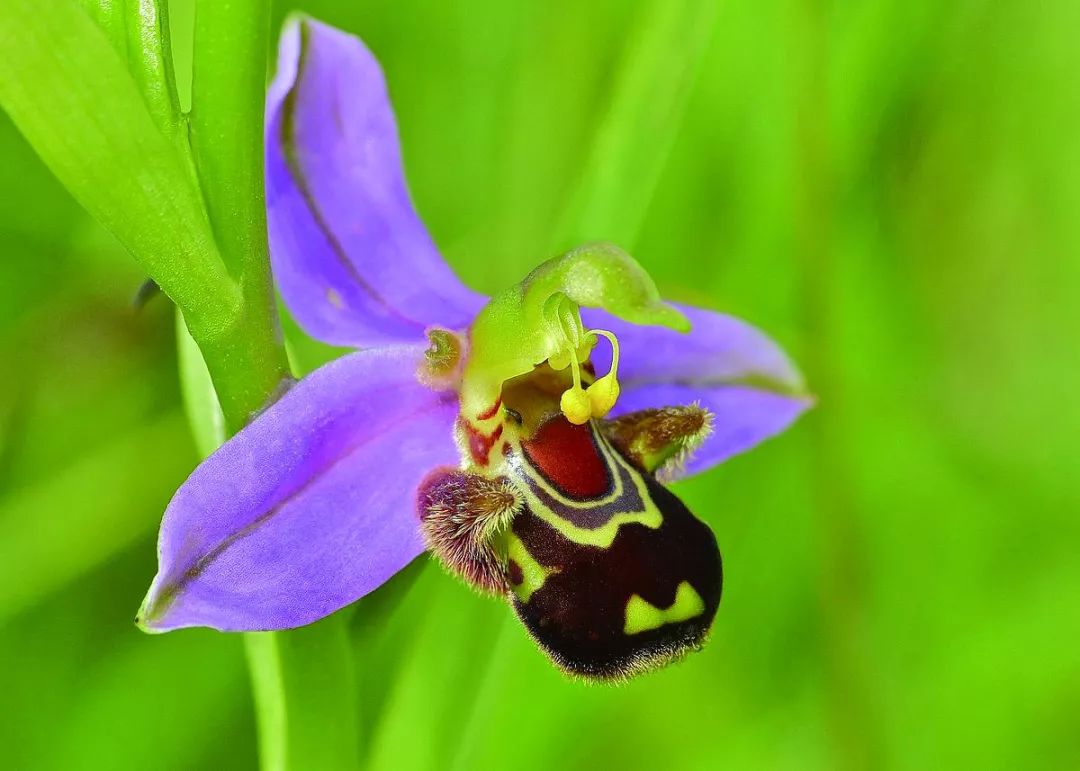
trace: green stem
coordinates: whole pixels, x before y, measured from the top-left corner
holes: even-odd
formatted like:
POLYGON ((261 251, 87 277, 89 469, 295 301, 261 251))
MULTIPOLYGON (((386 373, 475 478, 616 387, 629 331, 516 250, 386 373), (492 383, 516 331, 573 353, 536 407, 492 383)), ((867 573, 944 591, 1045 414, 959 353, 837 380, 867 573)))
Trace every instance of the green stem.
POLYGON ((234 432, 269 401, 289 369, 279 337, 268 264, 263 173, 263 113, 269 32, 269 6, 265 0, 197 0, 193 66, 191 139, 201 186, 218 248, 228 270, 240 283, 241 311, 230 325, 211 338, 192 333, 202 349, 215 384, 229 431, 234 432))
POLYGON ((260 734, 259 748, 262 768, 266 771, 301 769, 305 771, 342 771, 359 768, 359 748, 356 732, 359 721, 352 657, 344 614, 338 613, 310 626, 284 633, 251 633, 245 638, 260 734))
POLYGON ((242 428, 252 416, 268 405, 288 374, 285 353, 275 326, 276 320, 268 314, 269 309, 240 302, 235 319, 226 327, 208 332, 194 326, 189 317, 185 317, 189 330, 202 352, 219 398, 227 429, 230 435, 242 428))
POLYGON ((262 300, 270 283, 265 269, 267 249, 263 169, 263 120, 269 41, 269 4, 264 0, 197 0, 196 7, 192 89, 191 140, 210 218, 223 260, 233 275, 241 278, 246 289, 254 289, 262 300))
MULTIPOLYGON (((192 329, 215 387, 228 432, 233 434, 258 410, 271 400, 289 369, 275 314, 268 258, 263 169, 263 112, 269 32, 269 9, 266 0, 197 0, 191 128, 195 164, 218 248, 230 274, 240 283, 241 311, 232 324, 202 338, 192 329)), ((250 634, 246 638, 259 729, 261 762, 264 769, 340 770, 359 767, 355 683, 345 623, 340 613, 310 627, 286 632, 250 634)))
MULTIPOLYGON (((312 626, 286 632, 251 633, 245 636, 257 717, 260 753, 263 769, 356 769, 360 744, 358 732, 356 681, 352 674, 353 657, 348 644, 345 615, 340 612, 312 626)), ((177 330, 181 383, 185 406, 201 454, 208 455, 225 439, 222 411, 206 364, 207 354, 200 351, 182 324, 177 330)))

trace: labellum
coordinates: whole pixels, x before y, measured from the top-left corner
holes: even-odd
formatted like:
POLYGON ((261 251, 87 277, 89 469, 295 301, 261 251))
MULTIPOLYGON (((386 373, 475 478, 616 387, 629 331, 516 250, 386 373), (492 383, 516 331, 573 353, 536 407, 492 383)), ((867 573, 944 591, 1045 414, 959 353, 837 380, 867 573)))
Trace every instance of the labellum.
MULTIPOLYGON (((464 369, 458 436, 465 468, 439 469, 421 487, 419 505, 426 542, 445 567, 482 592, 506 597, 534 640, 567 673, 589 679, 621 679, 666 663, 704 644, 719 604, 722 578, 720 553, 711 530, 657 480, 657 473, 681 461, 710 431, 710 414, 694 405, 631 413, 610 421, 606 416, 618 398, 618 340, 606 330, 583 330, 573 290, 559 276, 586 284, 607 309, 622 316, 680 326, 678 314, 658 301, 649 278, 623 253, 606 247, 573 253, 543 266, 512 292, 494 299, 472 328, 472 347, 464 369), (587 358, 599 338, 606 338, 614 348, 611 371, 597 378, 587 358), (514 351, 517 359, 484 359, 486 340, 499 333, 494 316, 509 336, 492 349, 514 351)), ((433 360, 444 370, 446 343, 433 333, 433 360)))

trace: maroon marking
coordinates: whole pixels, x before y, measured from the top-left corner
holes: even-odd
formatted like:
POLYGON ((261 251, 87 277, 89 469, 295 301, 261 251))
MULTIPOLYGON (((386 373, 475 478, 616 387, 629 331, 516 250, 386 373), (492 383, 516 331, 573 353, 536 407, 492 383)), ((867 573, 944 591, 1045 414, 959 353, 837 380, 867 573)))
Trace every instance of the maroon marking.
POLYGON ((489 409, 484 411, 476 416, 476 419, 480 421, 485 421, 494 417, 497 413, 502 404, 500 396, 496 401, 489 409))
POLYGON ((544 476, 562 492, 571 498, 582 499, 599 497, 609 491, 612 481, 608 468, 593 437, 589 425, 573 425, 564 416, 559 415, 547 421, 533 438, 522 444, 528 459, 544 476))
POLYGON ((513 585, 518 586, 522 584, 524 580, 523 570, 517 562, 511 559, 508 564, 508 576, 510 581, 513 585))
POLYGON ((491 449, 501 436, 504 427, 500 423, 490 435, 486 435, 478 431, 463 419, 459 417, 459 423, 467 435, 469 452, 474 462, 479 465, 484 466, 488 465, 491 449))

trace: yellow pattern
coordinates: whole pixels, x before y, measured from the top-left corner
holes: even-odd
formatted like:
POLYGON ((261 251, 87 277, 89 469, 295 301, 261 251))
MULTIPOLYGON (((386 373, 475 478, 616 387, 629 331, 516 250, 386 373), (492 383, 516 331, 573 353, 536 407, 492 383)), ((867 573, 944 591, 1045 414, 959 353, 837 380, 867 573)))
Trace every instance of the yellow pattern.
POLYGON ((624 633, 631 635, 658 628, 669 623, 675 623, 688 620, 697 616, 704 612, 706 606, 698 593, 689 582, 683 581, 678 585, 674 602, 669 608, 664 609, 658 608, 634 593, 626 603, 624 633))
MULTIPOLYGON (((532 490, 527 488, 522 491, 532 513, 555 528, 568 539, 578 544, 609 548, 617 535, 619 527, 624 524, 638 523, 655 530, 662 525, 663 515, 652 501, 645 483, 640 474, 613 451, 596 431, 595 426, 589 426, 614 480, 613 491, 605 497, 589 502, 589 506, 601 506, 618 499, 623 493, 622 475, 617 472, 616 466, 626 470, 633 481, 639 498, 645 506, 641 511, 624 512, 614 516, 601 527, 593 529, 580 527, 559 516, 546 506, 532 490)), ((523 461, 519 461, 519 468, 539 487, 555 499, 569 506, 581 507, 581 502, 565 497, 523 461)))
POLYGON ((549 576, 557 572, 557 569, 543 566, 531 555, 518 537, 511 530, 507 537, 507 557, 515 562, 522 570, 523 578, 522 584, 512 587, 515 594, 522 603, 527 603, 534 592, 541 588, 549 576))

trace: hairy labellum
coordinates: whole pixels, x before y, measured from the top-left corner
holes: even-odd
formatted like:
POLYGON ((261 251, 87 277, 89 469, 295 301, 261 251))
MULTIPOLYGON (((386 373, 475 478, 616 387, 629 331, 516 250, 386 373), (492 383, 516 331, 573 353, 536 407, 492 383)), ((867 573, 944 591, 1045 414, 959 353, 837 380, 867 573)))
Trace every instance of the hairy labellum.
POLYGON ((560 411, 554 397, 566 383, 559 374, 546 367, 509 383, 492 415, 483 415, 486 430, 459 421, 462 439, 474 463, 469 473, 454 469, 439 471, 422 488, 420 503, 427 544, 447 568, 480 590, 504 593, 532 637, 559 667, 573 675, 591 679, 619 679, 659 666, 701 646, 707 636, 720 600, 722 575, 720 554, 712 532, 654 478, 658 465, 694 442, 697 434, 707 428, 708 414, 687 407, 609 421, 574 424, 560 411))
POLYGON ((573 674, 602 679, 622 677, 666 662, 704 643, 719 603, 722 579, 720 554, 712 532, 648 473, 636 469, 607 443, 594 426, 574 426, 559 415, 550 419, 531 440, 522 443, 524 451, 514 466, 527 503, 513 520, 509 541, 509 575, 515 609, 531 634, 557 664, 573 674))
POLYGON ((428 548, 439 555, 450 570, 464 578, 469 584, 486 593, 503 594, 507 589, 506 559, 490 546, 521 508, 521 500, 514 487, 506 480, 494 480, 478 475, 470 475, 455 469, 441 469, 430 475, 420 488, 420 505, 423 512, 423 530, 428 548))

